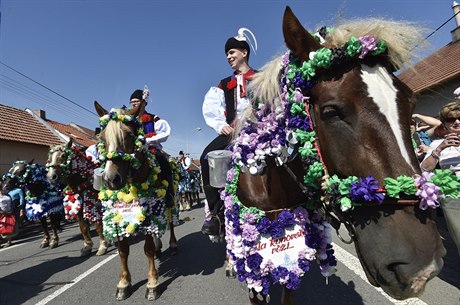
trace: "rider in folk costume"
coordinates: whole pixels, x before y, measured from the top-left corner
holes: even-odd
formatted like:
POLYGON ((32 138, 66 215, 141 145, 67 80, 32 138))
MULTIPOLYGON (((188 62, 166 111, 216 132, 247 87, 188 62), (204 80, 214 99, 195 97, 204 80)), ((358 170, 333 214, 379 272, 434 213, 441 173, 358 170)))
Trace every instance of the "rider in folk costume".
POLYGON ((179 157, 178 162, 180 165, 179 169, 180 173, 179 192, 186 192, 190 191, 190 176, 189 178, 190 166, 191 162, 189 157, 185 157, 183 151, 179 151, 179 157))
POLYGON ((236 123, 240 115, 248 107, 249 103, 247 88, 249 82, 256 71, 249 66, 250 47, 249 42, 255 52, 257 49, 257 41, 251 31, 245 28, 240 28, 236 37, 230 37, 225 44, 225 52, 227 60, 234 73, 230 76, 221 80, 217 87, 211 87, 205 96, 202 108, 203 115, 207 125, 214 129, 218 135, 204 150, 200 158, 202 169, 203 187, 208 205, 210 211, 213 217, 209 220, 205 221, 202 228, 203 233, 209 235, 218 235, 223 225, 223 202, 220 198, 218 189, 210 185, 209 168, 207 154, 212 151, 225 149, 230 144, 236 123), (248 38, 246 32, 252 35, 254 46, 248 38))
POLYGON ((190 198, 187 197, 187 193, 190 193, 191 189, 190 176, 190 166, 191 162, 189 157, 185 157, 183 151, 179 151, 179 157, 178 161, 179 165, 179 183, 178 190, 179 194, 180 210, 191 210, 190 202, 190 198), (185 203, 182 201, 186 201, 185 203))
MULTIPOLYGON (((165 154, 162 150, 162 145, 161 143, 166 141, 170 135, 171 129, 169 124, 166 120, 162 119, 156 115, 148 113, 143 107, 139 113, 139 118, 140 118, 148 147, 151 153, 155 155, 161 169, 160 175, 163 179, 168 181, 168 188, 166 196, 166 206, 169 207, 173 206, 174 202, 174 195, 172 173, 167 156, 165 154)), ((135 90, 131 95, 130 100, 131 107, 139 107, 142 100, 145 100, 145 107, 148 103, 149 90, 146 85, 143 90, 139 89, 135 90)))

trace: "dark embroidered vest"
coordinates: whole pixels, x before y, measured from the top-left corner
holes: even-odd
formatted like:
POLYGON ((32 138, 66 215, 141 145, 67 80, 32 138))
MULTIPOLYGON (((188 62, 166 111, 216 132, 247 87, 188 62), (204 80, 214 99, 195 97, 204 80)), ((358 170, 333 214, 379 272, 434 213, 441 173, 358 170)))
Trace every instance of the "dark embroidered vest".
POLYGON ((224 94, 226 106, 226 112, 225 110, 226 117, 226 121, 229 125, 232 123, 236 116, 236 111, 235 107, 236 95, 238 91, 238 86, 231 90, 230 91, 227 87, 228 82, 232 79, 232 75, 220 81, 222 88, 221 88, 224 92, 224 94))
MULTIPOLYGON (((234 75, 228 77, 221 80, 219 88, 220 87, 224 92, 224 94, 226 106, 226 112, 225 110, 226 117, 226 121, 229 125, 233 122, 236 117, 236 102, 237 98, 236 94, 238 94, 239 87, 237 85, 234 89, 228 90, 227 85, 233 78, 236 82, 236 80, 234 75)), ((247 72, 247 74, 252 72, 256 74, 257 70, 251 70, 247 72)), ((249 78, 246 79, 249 81, 249 78)))

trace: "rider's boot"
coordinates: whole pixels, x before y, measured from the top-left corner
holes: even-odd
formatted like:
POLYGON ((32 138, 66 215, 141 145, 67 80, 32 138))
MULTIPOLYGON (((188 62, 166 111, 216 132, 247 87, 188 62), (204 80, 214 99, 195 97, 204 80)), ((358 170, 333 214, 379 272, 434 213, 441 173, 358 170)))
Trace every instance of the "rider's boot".
POLYGON ((224 205, 222 200, 221 200, 217 189, 209 185, 205 185, 204 189, 209 208, 211 212, 212 216, 209 221, 205 221, 203 225, 201 230, 203 234, 210 235, 220 235, 223 233, 224 225, 224 205))

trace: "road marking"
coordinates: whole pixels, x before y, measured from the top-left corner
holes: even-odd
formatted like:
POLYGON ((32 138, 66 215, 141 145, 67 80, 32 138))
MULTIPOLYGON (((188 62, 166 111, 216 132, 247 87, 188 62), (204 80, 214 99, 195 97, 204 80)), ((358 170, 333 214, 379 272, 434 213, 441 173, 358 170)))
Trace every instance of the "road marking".
POLYGON ((10 246, 5 248, 1 248, 0 251, 1 252, 11 249, 13 249, 20 246, 21 245, 23 244, 14 244, 10 246))
POLYGON ((111 260, 116 257, 118 257, 118 254, 113 254, 97 264, 79 276, 74 279, 71 283, 65 285, 53 293, 36 304, 37 305, 44 305, 46 304, 64 292, 95 271, 111 260))
POLYGON ((347 251, 336 244, 332 242, 335 257, 349 269, 352 271, 372 287, 381 293, 383 296, 394 304, 399 305, 428 305, 425 302, 417 298, 411 298, 406 300, 400 301, 393 298, 386 294, 381 288, 373 286, 368 280, 364 272, 358 259, 347 251))

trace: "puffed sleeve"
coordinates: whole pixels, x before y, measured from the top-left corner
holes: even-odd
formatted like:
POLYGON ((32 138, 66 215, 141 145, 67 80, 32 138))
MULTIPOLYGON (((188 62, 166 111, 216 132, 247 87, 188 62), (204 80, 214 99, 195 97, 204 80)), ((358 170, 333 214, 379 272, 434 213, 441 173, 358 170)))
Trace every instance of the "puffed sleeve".
POLYGON ((150 144, 151 143, 155 144, 165 142, 168 138, 170 136, 171 130, 169 123, 165 120, 164 119, 160 119, 155 122, 155 127, 156 135, 152 136, 153 137, 146 138, 146 142, 150 144))
POLYGON ((211 87, 206 94, 204 99, 202 108, 203 116, 207 125, 214 129, 219 135, 221 130, 224 126, 228 126, 225 115, 225 99, 223 90, 217 87, 211 87))

